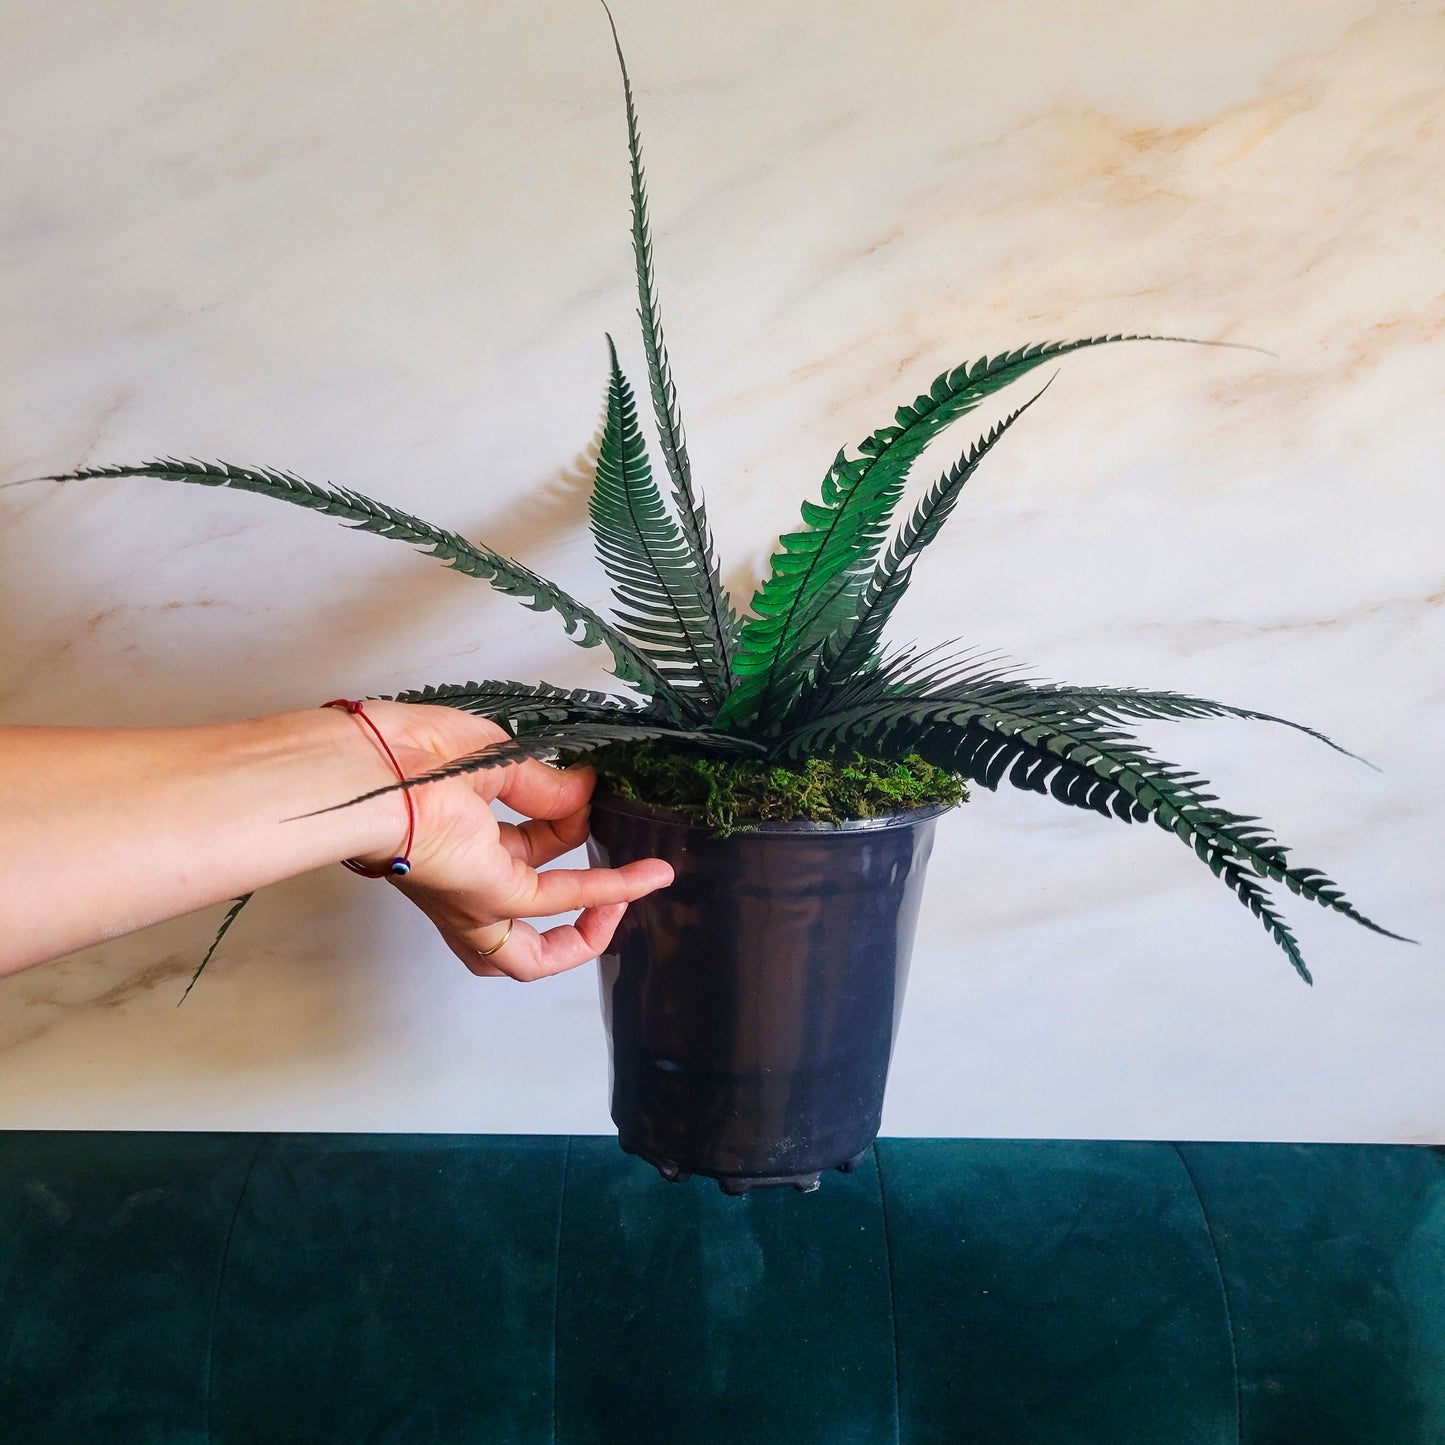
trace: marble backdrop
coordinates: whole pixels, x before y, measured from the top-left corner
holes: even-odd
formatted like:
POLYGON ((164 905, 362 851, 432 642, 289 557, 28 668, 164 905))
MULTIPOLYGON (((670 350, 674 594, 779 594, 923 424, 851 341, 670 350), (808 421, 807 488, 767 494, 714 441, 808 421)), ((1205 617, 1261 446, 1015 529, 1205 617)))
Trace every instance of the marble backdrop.
MULTIPOLYGON (((935 0, 737 0, 723 7, 616 0, 647 144, 665 314, 693 452, 732 583, 742 597, 840 445, 855 444, 948 365, 1038 340, 1145 329, 1237 341, 1272 353, 1130 345, 1063 360, 1052 389, 980 473, 893 625, 897 639, 963 636, 1024 660, 1038 676, 1188 690, 1312 722, 1380 765, 1376 773, 1286 730, 1242 722, 1155 726, 1146 735, 1344 884, 1365 910, 1423 944, 1397 944, 1289 899, 1317 984, 1305 989, 1256 923, 1176 841, 1021 794, 982 795, 941 824, 884 1128, 900 1134, 1445 1141, 1441 669, 1445 585, 1440 460, 1445 17, 1436 5, 1382 0, 951 4, 935 0)), ((612 331, 638 384, 621 99, 603 13, 591 0, 225 0, 9 1, 0 51, 3 477, 169 453, 274 465, 361 490, 517 555, 592 600, 606 595, 581 522, 612 331)), ((221 910, 179 920, 0 982, 0 1123, 7 1126, 592 1131, 609 1127, 594 967, 539 986, 473 980, 399 895, 333 867, 258 896, 183 1009, 175 1005, 221 910)), ((599 666, 543 617, 398 545, 256 497, 134 481, 0 492, 0 714, 6 721, 141 724, 213 720, 482 675, 595 681, 599 666)), ((996 411, 925 459, 924 485, 996 411)))

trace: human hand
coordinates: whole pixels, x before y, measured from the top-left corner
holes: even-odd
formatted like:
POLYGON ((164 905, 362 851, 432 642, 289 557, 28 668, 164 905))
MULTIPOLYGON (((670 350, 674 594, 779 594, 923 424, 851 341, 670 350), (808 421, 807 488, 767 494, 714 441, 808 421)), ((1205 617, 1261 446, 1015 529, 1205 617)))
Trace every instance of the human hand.
MULTIPOLYGON (((628 903, 672 882, 674 870, 660 858, 639 860, 618 868, 556 869, 538 873, 537 868, 580 845, 588 835, 588 803, 596 777, 587 767, 560 770, 532 759, 521 763, 482 770, 410 790, 416 817, 409 875, 389 880, 427 915, 453 952, 473 974, 535 980, 578 966, 605 951, 628 903), (584 910, 574 923, 539 932, 524 919, 579 909, 584 910), (519 825, 498 821, 489 804, 501 801, 528 819, 519 825), (506 942, 487 957, 480 956, 505 937, 506 942)), ((408 776, 415 776, 508 736, 498 724, 451 707, 376 701, 365 706, 408 776)), ((357 861, 383 867, 397 854, 395 850, 357 861)), ((395 804, 404 828, 404 801, 398 791, 395 804)))

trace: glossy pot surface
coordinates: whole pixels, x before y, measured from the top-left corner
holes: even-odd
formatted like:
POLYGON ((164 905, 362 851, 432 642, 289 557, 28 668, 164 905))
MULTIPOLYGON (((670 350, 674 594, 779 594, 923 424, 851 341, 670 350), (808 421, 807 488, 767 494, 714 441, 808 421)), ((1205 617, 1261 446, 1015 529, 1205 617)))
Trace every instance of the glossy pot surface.
POLYGON ((612 1113, 622 1147, 651 1161, 669 1179, 697 1173, 718 1179, 729 1193, 768 1183, 814 1188, 822 1170, 851 1167, 877 1135, 889 1062, 902 1003, 922 887, 939 807, 839 825, 776 823, 721 839, 684 818, 603 794, 593 800, 588 854, 595 865, 614 866, 647 856, 664 857, 677 873, 672 887, 631 905, 600 968, 601 1000, 612 1054, 612 1113))

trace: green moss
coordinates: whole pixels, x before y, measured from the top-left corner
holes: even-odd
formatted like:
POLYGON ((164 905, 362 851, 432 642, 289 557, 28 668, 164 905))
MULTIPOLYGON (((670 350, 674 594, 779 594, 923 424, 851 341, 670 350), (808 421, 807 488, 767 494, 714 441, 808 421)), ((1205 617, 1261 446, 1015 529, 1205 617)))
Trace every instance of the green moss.
POLYGON ((602 784, 619 796, 651 806, 675 810, 711 826, 720 837, 764 821, 838 822, 935 805, 954 806, 968 798, 963 780, 913 755, 897 762, 856 757, 844 760, 810 759, 797 769, 755 758, 738 758, 688 751, 650 740, 635 744, 614 744, 575 760, 594 766, 602 784))

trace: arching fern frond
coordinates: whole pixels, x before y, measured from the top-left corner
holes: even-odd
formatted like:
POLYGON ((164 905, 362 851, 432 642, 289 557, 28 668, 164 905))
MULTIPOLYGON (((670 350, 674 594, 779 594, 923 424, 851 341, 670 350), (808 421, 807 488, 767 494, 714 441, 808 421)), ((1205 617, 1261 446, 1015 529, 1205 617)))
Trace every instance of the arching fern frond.
POLYGON ((859 706, 798 728, 776 750, 784 758, 853 752, 885 757, 913 751, 994 791, 1005 778, 1015 787, 1050 795, 1064 803, 1128 821, 1152 821, 1182 839, 1262 922, 1302 975, 1310 981, 1295 940, 1273 911, 1259 881, 1269 879, 1386 937, 1401 938, 1363 915, 1321 871, 1290 864, 1286 849, 1254 818, 1221 808, 1206 779, 1155 758, 1130 735, 1085 716, 1041 715, 1030 707, 1036 696, 1033 687, 1023 684, 1012 697, 1006 685, 994 683, 985 698, 908 696, 859 706))
POLYGON ((615 742, 636 742, 658 738, 720 753, 762 755, 761 745, 707 730, 696 730, 640 721, 627 724, 584 721, 541 729, 517 737, 500 740, 475 753, 464 755, 438 768, 371 791, 337 805, 299 816, 313 816, 339 810, 400 790, 407 790, 466 774, 520 762, 530 758, 547 758, 560 751, 588 752, 615 742))
POLYGON ((768 576, 751 601, 754 617, 744 624, 732 668, 741 679, 718 717, 721 724, 734 727, 755 718, 765 732, 773 717, 810 675, 825 639, 853 615, 856 596, 883 543, 889 521, 915 459, 949 424, 978 407, 985 399, 1055 357, 1088 348, 1125 341, 1188 341, 1177 337, 1115 334, 1079 340, 1038 344, 943 372, 911 405, 899 408, 893 424, 875 431, 852 458, 840 451, 824 480, 820 503, 803 503, 803 529, 782 536, 768 576))
POLYGON ((604 646, 611 655, 615 674, 684 717, 692 710, 646 655, 589 607, 519 563, 415 517, 348 489, 315 484, 285 471, 246 468, 226 463, 163 458, 140 464, 90 467, 34 480, 65 482, 77 480, 150 477, 253 492, 336 517, 352 528, 406 541, 463 574, 480 578, 534 611, 554 611, 561 617, 570 638, 581 647, 604 646))
POLYGON ((1215 852, 1205 859, 1212 872, 1226 884, 1245 907, 1250 910, 1285 954, 1300 977, 1307 984, 1313 985, 1313 978, 1303 956, 1295 933, 1275 906, 1273 899, 1256 874, 1227 855, 1215 852))
POLYGON ((239 914, 254 896, 254 892, 248 892, 232 900, 232 905, 225 915, 211 944, 193 973, 177 1005, 183 1004, 239 914))
POLYGON ((624 717, 659 719, 657 713, 630 700, 604 692, 585 689, 566 689, 546 683, 488 681, 443 685, 432 685, 387 696, 383 699, 413 704, 443 705, 491 718, 512 729, 541 722, 609 721, 624 717))
POLYGON ((1320 731, 1298 722, 1266 712, 1229 705, 1212 700, 1175 692, 1103 687, 1079 687, 1061 684, 1033 685, 1039 716, 1086 717, 1107 722, 1120 722, 1128 720, 1183 720, 1230 718, 1274 723, 1301 732, 1334 750, 1377 771, 1374 764, 1345 748, 1320 731))
POLYGON ((969 647, 960 650, 957 639, 925 648, 914 646, 897 649, 851 677, 840 680, 828 697, 827 706, 807 713, 800 709, 788 719, 787 736, 810 721, 823 721, 852 711, 890 703, 901 697, 925 696, 937 700, 963 693, 962 701, 979 702, 992 695, 994 690, 1014 687, 1028 680, 1021 676, 1022 667, 997 650, 969 647))
POLYGON ((731 659, 739 622, 721 577, 702 495, 694 487, 682 420, 664 337, 653 265, 651 230, 641 152, 641 141, 630 80, 613 16, 604 2, 623 82, 630 163, 632 227, 641 332, 647 360, 649 385, 662 453, 671 482, 681 529, 698 573, 715 652, 724 660, 719 682, 722 693, 731 686, 731 659))
MULTIPOLYGON (((1180 721, 1210 719, 1235 719, 1267 722, 1293 729, 1366 766, 1375 766, 1314 728, 1274 714, 1171 691, 1066 685, 1021 678, 1016 665, 1000 665, 999 654, 970 649, 961 653, 951 651, 956 641, 918 652, 911 648, 842 680, 831 695, 828 716, 836 710, 889 702, 900 696, 922 696, 941 701, 981 702, 997 695, 1036 719, 1084 719, 1112 723, 1140 720, 1180 721)), ((817 709, 797 717, 799 723, 824 714, 817 709)))
POLYGON ((678 692, 711 712, 726 692, 728 667, 707 602, 705 579, 674 518, 667 512, 653 478, 638 420, 633 393, 620 368, 611 336, 607 337, 610 371, 604 428, 589 509, 598 556, 613 585, 619 629, 641 649, 678 692))
POLYGON ((913 565, 925 547, 931 543, 950 516, 966 483, 1006 432, 1046 391, 1052 379, 1031 398, 997 424, 936 481, 897 533, 854 602, 851 616, 844 617, 822 641, 815 675, 808 686, 801 710, 812 716, 827 705, 828 693, 845 680, 864 672, 874 662, 884 628, 910 582, 913 565))

